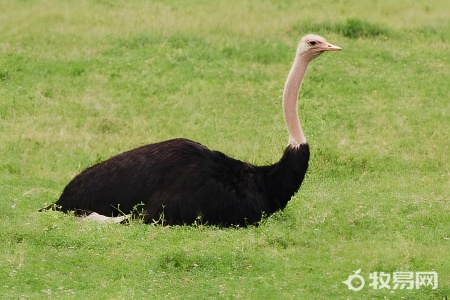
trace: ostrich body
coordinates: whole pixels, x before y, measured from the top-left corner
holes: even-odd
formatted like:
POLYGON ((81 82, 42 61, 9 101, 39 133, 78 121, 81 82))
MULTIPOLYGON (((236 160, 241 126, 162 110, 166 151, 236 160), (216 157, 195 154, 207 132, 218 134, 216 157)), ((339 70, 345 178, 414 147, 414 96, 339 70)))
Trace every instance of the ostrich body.
POLYGON ((283 110, 289 133, 289 143, 278 163, 266 166, 255 166, 229 157, 218 151, 213 151, 196 142, 180 138, 147 145, 122 153, 107 160, 88 168, 73 178, 65 188, 58 201, 47 208, 56 208, 64 212, 74 211, 79 215, 86 215, 92 212, 109 217, 132 213, 136 205, 143 204, 144 222, 149 223, 160 221, 167 225, 191 224, 199 219, 206 224, 222 226, 244 226, 257 223, 265 215, 269 215, 285 207, 290 199, 299 189, 307 170, 310 153, 297 112, 297 99, 308 64, 313 59, 325 51, 336 51, 342 49, 329 43, 322 37, 310 34, 303 37, 298 46, 294 62, 286 82, 283 97, 283 110))

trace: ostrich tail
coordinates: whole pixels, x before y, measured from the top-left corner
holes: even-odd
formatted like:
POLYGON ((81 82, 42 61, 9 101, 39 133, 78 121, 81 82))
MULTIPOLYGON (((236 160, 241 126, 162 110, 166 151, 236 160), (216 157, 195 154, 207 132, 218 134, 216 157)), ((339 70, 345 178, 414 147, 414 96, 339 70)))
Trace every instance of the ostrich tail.
POLYGON ((125 224, 129 223, 131 216, 127 215, 120 216, 116 217, 109 217, 93 212, 88 215, 83 217, 83 220, 88 220, 95 221, 101 223, 116 223, 125 224))

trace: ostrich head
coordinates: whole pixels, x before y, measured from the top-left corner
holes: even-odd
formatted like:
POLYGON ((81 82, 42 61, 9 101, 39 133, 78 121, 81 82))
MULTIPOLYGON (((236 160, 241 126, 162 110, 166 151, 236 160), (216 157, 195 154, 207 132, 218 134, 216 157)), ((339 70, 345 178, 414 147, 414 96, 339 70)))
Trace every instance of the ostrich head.
POLYGON ((283 94, 283 110, 289 133, 289 144, 296 147, 307 142, 301 126, 297 110, 297 102, 298 96, 307 67, 310 61, 325 51, 339 51, 341 48, 327 42, 323 37, 312 34, 308 34, 301 39, 298 46, 294 62, 286 82, 283 94))
POLYGON ((340 51, 341 48, 326 41, 326 39, 320 36, 313 34, 306 35, 300 40, 297 51, 297 55, 301 56, 308 61, 313 59, 321 54, 326 51, 340 51))

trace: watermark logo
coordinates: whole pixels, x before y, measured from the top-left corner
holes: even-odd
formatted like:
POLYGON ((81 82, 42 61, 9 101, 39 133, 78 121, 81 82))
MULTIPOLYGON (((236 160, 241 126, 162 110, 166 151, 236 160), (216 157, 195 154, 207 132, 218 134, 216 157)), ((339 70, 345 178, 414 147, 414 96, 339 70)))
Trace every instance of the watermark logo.
MULTIPOLYGON (((426 272, 395 272, 391 273, 379 272, 373 272, 369 274, 369 287, 375 290, 387 289, 388 290, 406 290, 419 289, 423 287, 429 287, 432 289, 438 289, 438 273, 434 271, 428 271, 426 272)), ((358 269, 352 274, 348 276, 347 280, 343 281, 343 284, 347 285, 348 289, 356 292, 362 290, 365 285, 365 280, 361 274, 361 269, 358 269)))

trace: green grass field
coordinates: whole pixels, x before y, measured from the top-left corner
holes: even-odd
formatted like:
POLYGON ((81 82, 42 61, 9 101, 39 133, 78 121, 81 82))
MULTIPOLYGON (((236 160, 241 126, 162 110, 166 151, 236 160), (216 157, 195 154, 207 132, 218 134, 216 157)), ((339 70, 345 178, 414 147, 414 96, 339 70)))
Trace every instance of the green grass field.
POLYGON ((450 295, 450 4, 447 0, 313 1, 238 0, 205 1, 16 0, 0 2, 0 283, 1 299, 218 299, 447 299, 450 295), (262 165, 278 161, 288 140, 281 109, 282 90, 300 37, 311 31, 344 48, 340 53, 327 53, 311 63, 300 97, 299 110, 312 152, 309 172, 298 194, 293 197, 285 210, 263 221, 259 227, 223 229, 200 225, 171 227, 143 225, 138 220, 128 225, 90 223, 58 212, 37 213, 38 209, 54 202, 70 179, 86 167, 137 146, 176 137, 186 137, 242 160, 262 165), (417 272, 437 272, 438 289, 423 285, 409 289, 394 289, 394 275, 402 271, 417 277, 417 272), (350 291, 342 281, 359 269, 366 285, 359 291, 350 291), (389 274, 389 289, 371 286, 373 272, 389 274))

